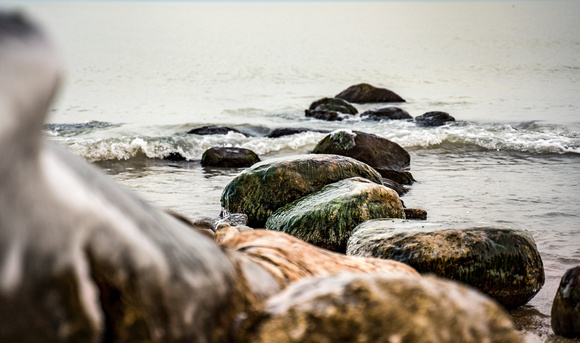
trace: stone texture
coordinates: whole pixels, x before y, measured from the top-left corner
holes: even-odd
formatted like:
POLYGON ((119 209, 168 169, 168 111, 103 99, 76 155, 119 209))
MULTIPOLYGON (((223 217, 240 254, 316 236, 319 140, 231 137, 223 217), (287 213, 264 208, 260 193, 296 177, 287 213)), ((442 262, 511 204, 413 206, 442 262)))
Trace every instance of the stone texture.
POLYGON ((249 167, 256 163, 260 162, 260 159, 256 153, 251 150, 243 148, 225 147, 213 147, 204 152, 201 159, 201 165, 205 167, 209 166, 212 167, 235 168, 242 168, 249 167))
POLYGON ((351 103, 357 103, 361 104, 366 103, 376 103, 399 102, 405 102, 405 100, 395 93, 385 88, 378 88, 365 83, 361 83, 350 87, 335 96, 337 98, 343 99, 351 103))
POLYGON ((554 299, 551 311, 551 325, 554 332, 558 335, 571 338, 576 337, 580 337, 580 266, 570 269, 562 276, 561 281, 554 299))

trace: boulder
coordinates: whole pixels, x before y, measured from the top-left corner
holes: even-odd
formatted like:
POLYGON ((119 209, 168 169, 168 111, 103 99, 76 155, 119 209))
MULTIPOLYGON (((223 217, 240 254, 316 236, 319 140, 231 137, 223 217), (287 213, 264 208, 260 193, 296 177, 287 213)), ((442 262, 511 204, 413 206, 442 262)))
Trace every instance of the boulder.
POLYGON ((359 112, 357 109, 345 100, 338 98, 323 98, 312 103, 309 108, 310 111, 333 111, 342 113, 346 114, 355 115, 359 112))
POLYGON ((361 83, 350 87, 335 96, 337 98, 343 99, 351 103, 356 103, 360 104, 369 103, 377 103, 400 102, 405 102, 405 100, 395 93, 385 88, 378 88, 365 83, 361 83))
POLYGON ((314 154, 333 154, 347 156, 368 164, 370 167, 400 171, 410 166, 410 155, 406 150, 396 143, 384 138, 371 134, 358 131, 342 130, 338 130, 328 135, 319 142, 315 147, 313 151, 314 154))
POLYGON ((485 226, 468 228, 464 227, 455 227, 447 229, 440 225, 433 224, 376 220, 361 224, 352 232, 347 248, 348 255, 393 259, 411 265, 421 273, 433 273, 439 276, 469 284, 494 298, 507 308, 514 308, 525 304, 538 293, 545 280, 542 260, 531 235, 525 231, 508 228, 501 228, 485 226))
POLYGON ((567 270, 563 276, 554 299, 551 311, 551 325, 555 334, 562 336, 571 338, 576 337, 580 337, 580 266, 567 270))
POLYGON ((445 112, 435 111, 431 111, 433 112, 428 112, 420 116, 415 117, 416 125, 423 127, 430 127, 441 126, 449 122, 454 122, 455 118, 445 112))
POLYGON ((393 120, 408 120, 413 118, 408 112, 398 107, 384 107, 377 109, 373 109, 366 111, 361 114, 361 119, 370 121, 393 120))
POLYGON ((409 220, 411 219, 416 220, 426 220, 427 218, 427 211, 426 211, 422 209, 413 209, 405 208, 404 210, 405 214, 405 218, 409 220))
POLYGON ((269 217, 265 225, 266 229, 280 231, 287 233, 314 245, 330 250, 345 253, 346 245, 352 230, 359 224, 367 220, 379 218, 405 218, 402 202, 396 192, 384 186, 359 177, 354 177, 326 185, 318 191, 305 196, 280 208, 269 217))
POLYGON ((257 164, 245 170, 232 180, 225 188, 221 197, 221 204, 224 209, 232 213, 242 213, 248 216, 248 226, 256 228, 264 227, 265 222, 272 213, 284 205, 295 200, 320 189, 327 184, 351 177, 359 176, 380 184, 382 183, 382 178, 373 168, 361 162, 348 157, 335 155, 313 155, 309 154, 272 159, 257 164))
POLYGON ((297 128, 290 127, 288 128, 277 128, 272 130, 267 136, 269 138, 276 138, 291 135, 297 134, 305 132, 327 133, 331 132, 328 130, 321 130, 306 128, 301 128, 303 127, 297 128))
POLYGON ((279 343, 296 342, 404 342, 425 343, 480 342, 501 343, 524 342, 514 328, 509 315, 492 300, 475 290, 457 283, 431 276, 420 278, 402 275, 340 273, 330 276, 318 276, 297 281, 281 292, 268 299, 260 310, 243 323, 237 337, 239 342, 275 342, 279 343))
POLYGON ((321 120, 330 121, 341 121, 349 117, 353 117, 350 115, 341 113, 334 111, 330 111, 310 110, 306 110, 305 112, 305 116, 321 120))
POLYGON ((251 150, 243 148, 227 147, 213 147, 204 152, 201 159, 201 165, 203 166, 231 168, 242 168, 249 167, 256 163, 260 162, 258 155, 251 150))
POLYGON ((408 192, 408 189, 402 185, 390 179, 384 178, 383 179, 383 185, 395 191, 400 196, 402 196, 408 192))
POLYGON ((405 264, 395 261, 373 258, 366 258, 346 255, 329 251, 312 245, 290 235, 280 232, 260 229, 254 230, 241 229, 233 227, 227 227, 217 231, 218 243, 224 248, 242 253, 249 259, 268 271, 283 289, 293 282, 303 278, 320 275, 329 275, 341 272, 366 273, 379 272, 389 274, 402 274, 416 276, 420 276, 414 269, 405 264))
POLYGON ((248 134, 240 131, 234 128, 224 126, 208 125, 210 126, 205 126, 193 129, 192 129, 186 133, 188 134, 203 135, 225 135, 229 133, 230 132, 238 133, 247 136, 251 136, 248 134))
POLYGON ((383 178, 389 179, 403 185, 411 185, 416 181, 413 177, 411 173, 407 171, 398 171, 390 169, 375 167, 374 169, 380 173, 383 178))

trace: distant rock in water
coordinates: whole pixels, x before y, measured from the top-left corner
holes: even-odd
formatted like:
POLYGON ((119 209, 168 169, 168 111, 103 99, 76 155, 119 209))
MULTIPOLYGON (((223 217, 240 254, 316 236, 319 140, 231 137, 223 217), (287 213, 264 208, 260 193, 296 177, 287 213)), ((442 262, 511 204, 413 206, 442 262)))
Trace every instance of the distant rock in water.
POLYGON ((204 135, 225 135, 229 133, 230 132, 238 133, 246 136, 250 136, 250 135, 234 128, 224 126, 208 125, 210 126, 205 126, 198 128, 193 129, 187 132, 187 134, 204 135))
POLYGON ((263 228, 269 216, 279 208, 299 198, 316 191, 328 184, 352 177, 359 176, 382 185, 382 178, 375 170, 366 164, 348 157, 335 155, 312 155, 308 154, 268 160, 259 163, 245 170, 232 180, 225 188, 221 197, 221 204, 224 209, 233 213, 245 213, 248 217, 248 225, 255 228, 263 228))
POLYGON ((328 135, 317 144, 313 151, 314 154, 333 154, 347 156, 363 162, 374 168, 378 168, 394 170, 402 170, 410 167, 410 155, 406 150, 396 143, 376 135, 358 131, 343 130, 339 130, 328 135))
POLYGON ((337 98, 343 99, 349 102, 362 104, 367 103, 377 103, 400 102, 405 102, 405 100, 395 93, 385 88, 378 88, 365 83, 361 83, 350 87, 335 96, 337 98))
POLYGON ((176 152, 170 152, 170 153, 162 158, 163 160, 174 161, 185 161, 188 159, 181 154, 182 153, 176 152))
POLYGON ((260 162, 258 155, 251 150, 243 148, 227 147, 213 147, 204 152, 201 159, 201 165, 205 167, 208 166, 214 167, 235 168, 249 167, 258 162, 260 162))
POLYGON ((542 260, 532 236, 525 231, 505 228, 485 227, 438 229, 431 229, 423 223, 397 222, 390 220, 366 221, 354 229, 348 243, 347 254, 356 256, 377 257, 396 260, 408 264, 421 273, 434 273, 439 276, 469 284, 494 298, 506 308, 514 308, 525 304, 536 295, 543 285, 545 280, 542 260))
POLYGON ((357 109, 346 101, 342 99, 338 98, 324 98, 314 102, 310 105, 309 110, 324 111, 334 111, 342 113, 354 115, 358 113, 357 109))
POLYGON ((454 122, 455 118, 445 112, 435 111, 431 111, 433 112, 428 112, 420 116, 415 117, 416 125, 423 127, 430 127, 441 126, 449 122, 454 122))
POLYGON ((465 342, 518 343, 524 342, 515 329, 510 317, 501 307, 487 297, 473 289, 454 282, 430 276, 421 278, 403 275, 386 275, 382 273, 366 274, 341 273, 329 276, 318 276, 297 281, 281 292, 268 299, 258 313, 253 314, 243 323, 237 342, 271 343, 312 342, 380 342, 446 343, 465 342))
POLYGON ((382 108, 369 110, 362 113, 361 115, 361 119, 367 121, 395 120, 409 120, 413 118, 408 112, 398 107, 384 107, 382 108))
POLYGON ((288 128, 277 128, 272 130, 267 136, 269 138, 277 138, 285 136, 293 135, 305 132, 330 133, 328 132, 332 132, 328 130, 321 130, 306 128, 301 128, 303 127, 297 128, 290 127, 288 128))
POLYGON ((554 332, 558 335, 571 338, 580 337, 580 266, 567 270, 563 276, 554 299, 551 311, 551 325, 554 332))

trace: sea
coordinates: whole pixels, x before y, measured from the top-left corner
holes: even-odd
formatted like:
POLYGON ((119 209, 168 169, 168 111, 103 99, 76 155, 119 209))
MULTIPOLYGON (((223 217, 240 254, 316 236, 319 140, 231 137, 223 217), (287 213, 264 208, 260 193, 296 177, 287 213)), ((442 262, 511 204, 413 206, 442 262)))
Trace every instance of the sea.
POLYGON ((532 233, 543 260, 547 280, 539 294, 513 315, 526 319, 522 325, 528 343, 554 340, 549 324, 551 307, 560 279, 567 269, 580 265, 580 19, 580 1, 463 1, 287 2, 271 1, 249 2, 100 2, 0 2, 0 9, 18 9, 37 20, 51 37, 62 58, 63 79, 58 99, 53 105, 44 132, 46 139, 61 145, 99 167, 124 186, 130 188, 160 208, 173 210, 193 219, 219 216, 221 191, 242 169, 201 167, 200 160, 205 150, 218 146, 251 148, 263 160, 310 152, 326 134, 311 132, 277 138, 266 138, 267 133, 278 127, 304 127, 322 130, 348 129, 373 133, 402 145, 411 155, 411 172, 417 181, 402 198, 407 207, 427 210, 429 222, 474 225, 480 223, 524 229, 532 233), (397 105, 415 117, 430 111, 444 111, 456 118, 456 122, 433 128, 418 127, 413 121, 362 121, 359 116, 338 123, 308 118, 303 112, 313 101, 334 95, 359 82, 393 90, 407 101, 403 103, 355 105, 359 111, 397 105), (206 125, 230 126, 244 132, 208 136, 188 135, 186 131, 206 125), (175 152, 185 157, 185 161, 163 160, 175 152))

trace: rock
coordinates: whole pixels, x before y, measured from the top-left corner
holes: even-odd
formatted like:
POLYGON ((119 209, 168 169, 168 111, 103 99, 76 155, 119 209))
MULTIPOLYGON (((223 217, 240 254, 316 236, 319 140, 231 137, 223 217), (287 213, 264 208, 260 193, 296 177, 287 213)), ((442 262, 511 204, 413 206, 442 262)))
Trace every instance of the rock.
POLYGON ((321 130, 306 128, 277 128, 273 130, 266 136, 269 138, 276 138, 291 135, 297 134, 305 132, 330 133, 329 132, 331 131, 327 130, 321 130))
POLYGON ((272 159, 257 164, 243 171, 226 186, 221 197, 221 204, 224 209, 233 213, 242 213, 248 216, 248 226, 256 228, 264 227, 265 222, 272 213, 282 206, 299 198, 318 190, 327 184, 355 176, 359 176, 380 184, 382 183, 382 179, 378 173, 368 165, 345 156, 329 155, 300 155, 288 157, 272 159))
POLYGON ((542 261, 532 236, 524 231, 506 228, 484 227, 442 229, 440 225, 382 220, 376 220, 361 224, 352 232, 347 248, 348 255, 393 259, 408 264, 421 273, 434 273, 439 276, 469 284, 494 298, 506 308, 513 308, 526 304, 541 289, 545 279, 542 261))
POLYGON ((188 159, 181 154, 182 153, 176 152, 170 152, 169 154, 163 157, 163 160, 176 161, 185 161, 188 159))
POLYGON ((306 110, 305 112, 305 116, 307 117, 311 117, 316 119, 330 121, 341 121, 349 117, 351 117, 351 115, 344 114, 334 111, 330 111, 310 110, 306 110))
POLYGON ((409 219, 418 220, 426 220, 427 218, 427 211, 420 209, 411 209, 405 208, 404 210, 406 219, 411 220, 409 219))
POLYGON ((394 261, 374 258, 366 258, 346 255, 319 248, 287 234, 281 232, 266 230, 247 230, 243 231, 229 226, 223 234, 221 229, 216 233, 220 239, 219 244, 225 248, 241 252, 247 257, 269 272, 283 289, 291 283, 303 278, 320 275, 330 275, 340 272, 367 273, 378 272, 392 274, 404 274, 418 277, 419 275, 414 269, 402 263, 394 261))
POLYGON ((569 338, 580 337, 580 266, 567 270, 563 276, 554 299, 551 311, 551 325, 555 334, 569 338))
POLYGON ((402 196, 408 192, 408 189, 406 188, 402 185, 390 179, 384 178, 383 179, 383 185, 393 190, 400 196, 402 196))
POLYGON ((416 181, 413 177, 411 173, 407 171, 399 171, 388 169, 376 167, 374 169, 380 173, 383 178, 389 179, 403 185, 411 185, 416 181))
POLYGON ((258 155, 251 150, 243 148, 225 147, 214 147, 205 151, 202 156, 201 165, 204 166, 231 168, 242 168, 249 167, 256 163, 260 162, 258 155))
POLYGON ((261 310, 246 321, 237 336, 239 342, 275 342, 279 343, 294 342, 412 342, 416 343, 487 342, 507 343, 523 341, 511 323, 510 316, 499 306, 489 298, 470 288, 451 281, 436 278, 431 276, 422 278, 399 275, 341 273, 336 275, 307 278, 294 283, 284 290, 267 300, 261 310))
POLYGON ((312 103, 309 108, 310 111, 331 111, 338 112, 346 114, 354 115, 358 113, 357 109, 345 100, 337 98, 323 98, 312 103))
POLYGON ((210 126, 205 126, 198 128, 193 129, 187 132, 187 134, 204 135, 225 135, 229 133, 230 132, 238 133, 247 136, 251 136, 248 134, 240 131, 234 128, 224 126, 208 125, 210 126))
POLYGON ((361 114, 361 119, 364 120, 380 121, 383 120, 404 120, 413 119, 413 117, 406 111, 400 108, 396 107, 385 107, 377 109, 373 109, 366 111, 361 114))
POLYGON ((384 186, 359 177, 354 177, 326 185, 318 191, 305 196, 280 208, 269 217, 265 225, 266 229, 284 232, 317 246, 330 250, 344 253, 351 231, 359 224, 367 220, 379 218, 405 218, 402 203, 395 191, 384 186))
POLYGON ((365 83, 361 83, 350 87, 335 96, 337 98, 343 99, 351 103, 357 103, 361 104, 366 103, 376 103, 399 102, 405 102, 405 100, 395 93, 385 88, 378 88, 365 83))
POLYGON ((358 131, 342 130, 338 130, 328 135, 317 144, 313 151, 314 154, 333 154, 347 156, 368 164, 370 167, 400 171, 410 166, 410 155, 406 150, 396 143, 384 138, 371 134, 358 131))
POLYGON ((454 122, 455 118, 445 112, 435 111, 431 111, 433 112, 428 112, 422 115, 415 118, 416 124, 422 127, 430 127, 441 126, 449 122, 454 122))

